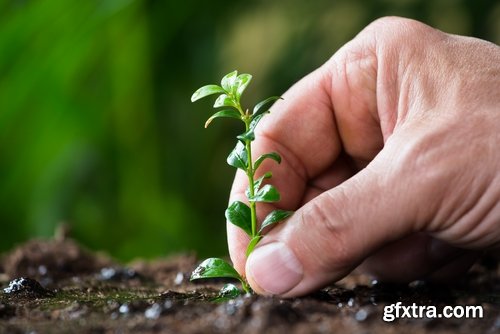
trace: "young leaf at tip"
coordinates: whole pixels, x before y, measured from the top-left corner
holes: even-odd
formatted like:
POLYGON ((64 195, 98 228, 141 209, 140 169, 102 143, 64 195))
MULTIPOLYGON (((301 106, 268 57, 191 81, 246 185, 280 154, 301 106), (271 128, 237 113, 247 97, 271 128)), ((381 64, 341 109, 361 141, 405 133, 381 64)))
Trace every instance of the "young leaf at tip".
POLYGON ((222 78, 221 82, 222 88, 223 88, 228 92, 232 92, 232 87, 234 86, 236 78, 237 78, 237 72, 236 70, 234 71, 229 73, 222 78))
POLYGON ((210 84, 212 85, 207 85, 202 87, 195 91, 191 97, 191 101, 194 102, 198 100, 207 96, 220 93, 224 93, 225 92, 223 88, 217 85, 210 84))
POLYGON ((191 282, 193 280, 205 278, 217 278, 221 277, 232 278, 242 281, 243 279, 233 267, 233 266, 223 260, 219 258, 208 258, 201 263, 192 273, 190 278, 191 282))
POLYGON ((244 230, 248 234, 246 235, 252 236, 251 215, 251 211, 249 207, 245 204, 239 201, 231 202, 231 205, 227 208, 225 212, 225 216, 228 221, 244 230))
POLYGON ((239 102, 240 99, 242 94, 251 81, 252 77, 250 74, 241 74, 236 78, 234 86, 235 89, 234 94, 239 102))
POLYGON ((268 227, 280 222, 291 216, 293 213, 292 211, 280 210, 275 210, 266 216, 266 217, 262 223, 262 224, 259 230, 258 234, 262 234, 263 230, 268 227))
POLYGON ((240 119, 241 121, 241 116, 239 112, 233 109, 225 109, 215 113, 207 120, 205 124, 205 128, 207 128, 210 123, 216 118, 222 118, 220 117, 231 118, 240 119))

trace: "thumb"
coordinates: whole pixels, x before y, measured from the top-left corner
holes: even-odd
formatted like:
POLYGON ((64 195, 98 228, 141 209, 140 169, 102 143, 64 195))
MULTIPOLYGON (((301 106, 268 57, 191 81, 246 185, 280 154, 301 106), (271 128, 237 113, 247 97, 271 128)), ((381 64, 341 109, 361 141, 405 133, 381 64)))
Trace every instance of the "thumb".
MULTIPOLYGON (((390 148, 393 137, 387 141, 386 146, 368 166, 357 174, 340 185, 318 196, 299 209, 289 220, 266 235, 259 245, 248 258, 246 265, 247 279, 254 290, 259 293, 289 297, 306 294, 346 275, 356 267, 369 255, 385 244, 399 239, 423 228, 418 222, 427 220, 429 212, 423 217, 417 206, 430 204, 426 200, 433 191, 431 184, 435 184, 431 174, 426 182, 421 179, 412 181, 410 175, 404 175, 406 169, 398 166, 408 166, 407 162, 412 153, 406 155, 399 144, 399 154, 390 154, 396 150, 390 148)), ((421 176, 426 174, 412 173, 421 176)))

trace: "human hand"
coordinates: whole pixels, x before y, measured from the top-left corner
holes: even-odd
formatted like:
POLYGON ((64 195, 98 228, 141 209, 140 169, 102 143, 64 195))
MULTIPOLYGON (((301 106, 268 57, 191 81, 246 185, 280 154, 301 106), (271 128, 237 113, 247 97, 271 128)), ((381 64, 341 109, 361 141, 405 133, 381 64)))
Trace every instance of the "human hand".
MULTIPOLYGON (((407 281, 419 278, 442 278, 467 269, 477 256, 477 251, 498 248, 500 239, 500 47, 481 40, 446 34, 416 21, 397 18, 383 18, 372 23, 321 67, 294 85, 272 109, 272 113, 259 124, 253 148, 255 155, 276 150, 283 158, 279 167, 268 161, 259 170, 273 170, 273 183, 283 195, 278 208, 297 211, 292 217, 268 233, 247 260, 244 255, 249 238, 232 224, 228 224, 229 251, 236 269, 246 276, 255 292, 288 297, 302 295, 341 278, 363 263, 362 267, 386 280, 407 281)), ((237 172, 230 199, 245 201, 246 176, 237 172)), ((274 207, 270 204, 258 213, 262 217, 274 207)))

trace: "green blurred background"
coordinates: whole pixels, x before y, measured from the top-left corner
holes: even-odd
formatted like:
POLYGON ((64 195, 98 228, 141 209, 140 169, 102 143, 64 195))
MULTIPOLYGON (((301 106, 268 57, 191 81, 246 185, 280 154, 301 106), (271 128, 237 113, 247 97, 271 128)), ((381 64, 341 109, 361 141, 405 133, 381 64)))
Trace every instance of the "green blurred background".
POLYGON ((253 1, 92 0, 80 1, 46 0, 0 0, 0 252, 33 236, 52 236, 56 226, 63 222, 71 226, 72 235, 88 247, 107 251, 119 259, 161 256, 174 252, 194 250, 201 256, 226 254, 224 211, 234 170, 224 162, 234 143, 233 136, 241 130, 234 122, 216 122, 207 130, 203 129, 204 120, 212 113, 209 101, 190 104, 190 94, 201 85, 218 81, 221 76, 234 69, 253 74, 254 79, 244 99, 249 104, 267 96, 279 94, 301 77, 320 65, 372 20, 384 15, 397 15, 415 18, 448 32, 477 36, 499 44, 500 40, 500 3, 496 1, 423 0, 253 1))

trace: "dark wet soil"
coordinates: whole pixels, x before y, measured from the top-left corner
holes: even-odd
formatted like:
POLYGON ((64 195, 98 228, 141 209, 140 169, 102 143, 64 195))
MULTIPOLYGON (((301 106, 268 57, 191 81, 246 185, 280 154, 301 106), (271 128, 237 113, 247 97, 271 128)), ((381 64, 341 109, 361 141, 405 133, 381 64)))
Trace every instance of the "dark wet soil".
POLYGON ((497 261, 485 258, 471 270, 467 276, 455 282, 453 286, 446 285, 436 286, 416 281, 408 285, 391 285, 372 282, 365 276, 353 274, 336 284, 306 297, 286 300, 249 295, 223 302, 214 302, 213 299, 224 282, 218 281, 191 283, 188 277, 199 261, 192 255, 182 255, 149 262, 139 261, 123 266, 100 254, 95 254, 85 250, 71 240, 31 241, 0 258, 0 333, 237 333, 402 333, 500 333, 500 267, 497 261), (418 305, 434 305, 439 311, 446 305, 481 305, 484 312, 482 319, 415 319, 407 317, 390 322, 383 321, 384 306, 398 302, 405 306, 418 305))

